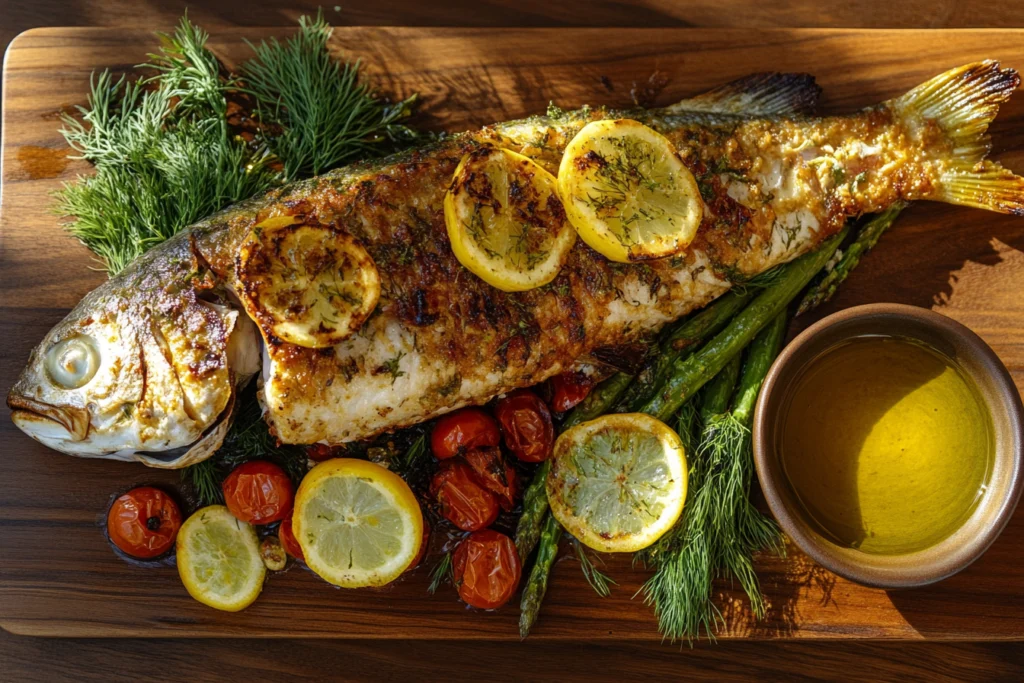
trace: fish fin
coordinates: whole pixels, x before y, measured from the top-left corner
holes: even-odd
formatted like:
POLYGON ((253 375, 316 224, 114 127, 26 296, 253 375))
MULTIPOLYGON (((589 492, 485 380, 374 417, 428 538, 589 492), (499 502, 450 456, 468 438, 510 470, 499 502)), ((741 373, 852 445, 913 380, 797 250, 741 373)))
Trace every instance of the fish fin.
POLYGON ((812 114, 816 109, 821 89, 816 83, 814 77, 808 74, 767 72, 750 75, 715 88, 707 92, 666 107, 664 111, 669 114, 696 112, 755 115, 760 116, 794 114, 812 114))
POLYGON ((998 113, 999 105, 1006 101, 1022 81, 1014 69, 1001 69, 997 61, 988 60, 962 66, 938 75, 890 103, 900 116, 912 119, 923 119, 937 123, 952 146, 947 168, 941 173, 939 188, 928 198, 949 203, 1024 216, 1024 180, 996 162, 982 161, 991 148, 987 132, 989 125, 998 113))
POLYGON ((1024 216, 1024 179, 997 163, 985 160, 972 166, 966 166, 945 171, 940 178, 941 186, 933 198, 939 201, 1015 215, 1024 216))

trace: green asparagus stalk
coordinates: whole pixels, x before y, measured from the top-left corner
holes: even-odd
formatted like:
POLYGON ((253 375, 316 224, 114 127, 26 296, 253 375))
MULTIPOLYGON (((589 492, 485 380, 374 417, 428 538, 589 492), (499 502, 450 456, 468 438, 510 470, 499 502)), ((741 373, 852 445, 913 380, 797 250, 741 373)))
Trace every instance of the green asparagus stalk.
POLYGON ((521 562, 525 565, 526 560, 536 546, 541 534, 541 530, 548 508, 548 502, 546 494, 546 481, 550 467, 550 461, 545 461, 538 468, 533 478, 523 494, 523 510, 517 525, 515 543, 521 562))
POLYGON ((557 520, 550 513, 546 516, 540 536, 536 560, 523 591, 521 600, 520 631, 521 638, 525 639, 537 618, 543 598, 546 592, 551 567, 557 555, 559 541, 562 535, 562 528, 557 520))
POLYGON ((819 249, 788 264, 776 284, 766 289, 735 317, 729 325, 693 355, 673 362, 670 377, 659 391, 638 409, 664 421, 669 419, 679 408, 746 346, 761 329, 785 308, 831 257, 848 232, 848 227, 844 227, 838 234, 826 240, 819 249))
POLYGON ((649 400, 655 391, 666 382, 674 362, 692 354, 698 344, 722 330, 754 297, 753 289, 747 288, 742 291, 732 291, 722 296, 704 309, 675 327, 660 343, 658 352, 634 381, 630 383, 619 403, 632 412, 649 400))
POLYGON ((873 248, 881 236, 891 225, 907 204, 902 202, 898 202, 887 210, 871 217, 863 224, 854 240, 833 268, 807 290, 799 305, 797 315, 805 313, 830 300, 840 285, 858 264, 862 256, 873 248))

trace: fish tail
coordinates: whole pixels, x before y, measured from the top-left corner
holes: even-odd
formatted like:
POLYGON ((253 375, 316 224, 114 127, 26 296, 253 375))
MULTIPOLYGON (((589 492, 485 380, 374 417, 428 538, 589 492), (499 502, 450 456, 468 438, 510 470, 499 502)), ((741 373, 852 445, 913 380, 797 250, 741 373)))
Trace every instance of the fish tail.
POLYGON ((945 135, 948 148, 940 160, 942 169, 934 192, 930 193, 929 199, 1005 213, 1024 215, 1024 180, 996 162, 984 160, 991 148, 987 131, 1000 106, 1021 83, 1020 75, 1013 69, 1001 69, 997 61, 988 60, 962 66, 938 75, 890 103, 904 120, 937 124, 945 135))

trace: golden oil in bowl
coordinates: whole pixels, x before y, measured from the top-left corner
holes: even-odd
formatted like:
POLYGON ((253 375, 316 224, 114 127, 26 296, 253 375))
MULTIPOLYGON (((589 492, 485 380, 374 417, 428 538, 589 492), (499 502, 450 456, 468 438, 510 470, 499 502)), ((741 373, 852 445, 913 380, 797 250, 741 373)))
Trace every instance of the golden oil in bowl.
POLYGON ((991 418, 975 383, 947 356, 919 342, 896 337, 866 336, 846 341, 823 352, 800 372, 783 402, 778 446, 784 475, 796 500, 821 534, 837 544, 873 554, 894 555, 916 552, 937 544, 959 529, 974 511, 985 492, 994 459, 995 443, 991 418))

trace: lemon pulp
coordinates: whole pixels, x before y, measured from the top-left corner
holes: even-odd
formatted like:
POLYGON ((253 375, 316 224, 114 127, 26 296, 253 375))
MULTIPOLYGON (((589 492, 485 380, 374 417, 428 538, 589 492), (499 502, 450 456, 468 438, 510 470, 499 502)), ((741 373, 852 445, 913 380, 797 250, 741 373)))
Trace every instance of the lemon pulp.
POLYGON ((176 539, 176 558, 179 574, 185 587, 193 598, 209 606, 226 611, 238 611, 252 603, 261 592, 266 570, 259 553, 259 540, 252 526, 235 518, 225 506, 217 505, 200 509, 183 524, 176 539))
POLYGON ((685 249, 694 238, 703 214, 703 204, 696 181, 677 155, 670 141, 652 129, 633 119, 595 121, 588 124, 571 140, 563 155, 558 174, 558 186, 569 219, 583 240, 594 249, 613 261, 626 262, 671 256, 685 249))
POLYGON ((366 461, 347 459, 333 459, 318 465, 304 479, 298 492, 293 520, 293 530, 309 567, 331 583, 345 587, 383 585, 398 577, 415 559, 422 541, 422 514, 413 493, 401 478, 384 468, 366 461))
POLYGON ((547 481, 547 490, 552 512, 561 524, 581 541, 596 550, 608 552, 635 552, 653 543, 673 525, 681 513, 686 495, 687 472, 684 448, 675 432, 655 418, 640 413, 605 416, 569 429, 556 442, 552 468, 547 481))
POLYGON ((523 291, 545 285, 553 280, 566 260, 575 241, 575 232, 566 219, 563 207, 558 197, 555 177, 527 157, 503 148, 482 147, 465 155, 454 173, 452 186, 444 198, 444 212, 447 230, 454 254, 465 267, 489 284, 504 291, 523 291))

